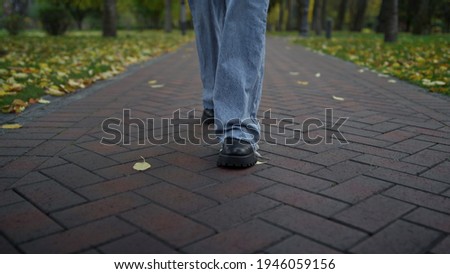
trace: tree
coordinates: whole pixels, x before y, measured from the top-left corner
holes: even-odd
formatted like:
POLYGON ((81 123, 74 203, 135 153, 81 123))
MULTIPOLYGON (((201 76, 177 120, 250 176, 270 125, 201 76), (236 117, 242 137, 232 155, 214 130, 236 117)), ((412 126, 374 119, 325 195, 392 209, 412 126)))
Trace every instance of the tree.
POLYGON ((149 28, 160 28, 165 27, 161 24, 165 19, 164 12, 165 14, 165 0, 133 0, 131 3, 133 12, 139 20, 142 27, 149 28))
POLYGON ((440 28, 445 31, 447 29, 446 24, 448 27, 450 20, 450 0, 417 0, 416 5, 413 5, 413 12, 411 25, 413 34, 427 34, 432 32, 434 27, 440 28))
POLYGON ((399 18, 400 24, 402 28, 402 31, 409 32, 411 31, 413 19, 414 19, 414 15, 416 12, 416 5, 415 1, 407 0, 399 0, 399 18))
POLYGON ((284 18, 285 4, 285 0, 279 0, 279 6, 280 10, 279 11, 279 15, 277 27, 277 31, 282 31, 283 29, 284 18))
POLYGON ((431 19, 429 15, 430 11, 430 0, 419 0, 418 8, 417 13, 414 20, 413 19, 412 28, 412 33, 417 35, 424 34, 429 30, 431 23, 431 19))
POLYGON ((298 20, 299 14, 298 16, 299 11, 298 6, 298 1, 296 0, 287 0, 288 14, 287 24, 286 29, 291 31, 292 30, 297 30, 298 28, 298 20))
POLYGON ((82 30, 83 24, 84 19, 88 16, 89 13, 96 11, 100 11, 101 9, 101 3, 100 1, 92 0, 64 0, 66 6, 75 21, 76 25, 79 30, 82 30))
POLYGON ((4 0, 3 3, 3 8, 4 14, 8 16, 14 14, 22 16, 25 16, 27 12, 29 4, 29 0, 4 0))
POLYGON ((164 28, 165 32, 170 33, 172 30, 172 12, 171 7, 172 5, 171 0, 165 0, 165 21, 164 28))
POLYGON ((339 6, 338 14, 336 23, 335 28, 337 30, 343 30, 346 14, 348 6, 348 0, 341 0, 339 6))
POLYGON ((315 31, 316 35, 321 35, 322 27, 322 4, 323 4, 322 0, 316 0, 314 1, 313 12, 313 19, 311 28, 315 31))
POLYGON ((394 42, 397 40, 398 28, 398 0, 386 0, 382 1, 388 3, 384 5, 385 10, 386 22, 384 33, 385 31, 385 42, 394 42))
POLYGON ((3 11, 5 16, 4 23, 6 29, 10 35, 15 35, 19 34, 19 32, 23 30, 24 24, 24 17, 27 13, 29 2, 28 0, 5 0, 2 4, 3 11))
POLYGON ((437 8, 436 12, 436 16, 442 20, 442 29, 444 33, 449 33, 450 31, 450 0, 443 0, 437 8))
POLYGON ((69 11, 76 23, 78 29, 81 30, 83 26, 83 22, 86 17, 91 13, 95 11, 100 12, 101 8, 101 3, 100 1, 92 0, 64 0, 66 1, 66 5, 69 11))
POLYGON ((180 15, 180 27, 182 35, 186 35, 186 4, 185 0, 181 0, 180 15))
POLYGON ((300 36, 306 37, 308 34, 308 24, 309 4, 309 0, 299 0, 299 2, 300 2, 298 6, 299 10, 299 30, 300 36))
POLYGON ((383 0, 381 5, 380 10, 378 17, 378 23, 376 27, 376 32, 379 33, 384 33, 386 28, 387 22, 389 20, 387 12, 389 11, 389 5, 391 1, 392 0, 383 0))
POLYGON ((102 8, 102 1, 96 0, 40 0, 39 2, 43 4, 60 5, 64 6, 69 12, 71 16, 75 21, 77 27, 80 31, 82 28, 84 19, 91 13, 96 11, 100 12, 102 8))
POLYGON ((327 14, 327 9, 328 1, 326 0, 322 0, 321 18, 322 20, 322 28, 326 28, 327 14))
POLYGON ((103 0, 103 37, 116 37, 117 35, 117 21, 116 0, 103 0))
POLYGON ((419 3, 417 13, 415 17, 414 18, 412 25, 412 33, 417 35, 424 34, 428 28, 429 23, 428 16, 428 12, 430 1, 428 0, 419 0, 419 3))
POLYGON ((350 30, 353 31, 358 32, 362 30, 364 26, 364 22, 366 10, 367 8, 368 0, 356 0, 355 2, 354 13, 352 17, 353 19, 350 30))

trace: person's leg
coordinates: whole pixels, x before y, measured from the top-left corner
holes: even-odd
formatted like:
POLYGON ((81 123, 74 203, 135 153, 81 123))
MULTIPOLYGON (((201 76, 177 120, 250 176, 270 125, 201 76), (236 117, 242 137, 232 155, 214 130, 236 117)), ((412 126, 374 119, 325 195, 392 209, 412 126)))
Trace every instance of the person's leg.
POLYGON ((262 92, 262 84, 264 72, 266 23, 269 0, 246 1, 240 0, 226 0, 226 10, 223 27, 220 37, 220 48, 214 87, 214 103, 217 132, 223 133, 223 138, 231 137, 237 139, 246 140, 252 144, 255 149, 260 136, 260 126, 256 118, 262 92))
POLYGON ((213 95, 215 84, 217 65, 220 47, 219 43, 225 15, 225 0, 189 0, 189 5, 193 19, 194 27, 196 34, 196 41, 200 66, 201 78, 203 85, 203 106, 205 109, 212 110, 214 109, 213 95))

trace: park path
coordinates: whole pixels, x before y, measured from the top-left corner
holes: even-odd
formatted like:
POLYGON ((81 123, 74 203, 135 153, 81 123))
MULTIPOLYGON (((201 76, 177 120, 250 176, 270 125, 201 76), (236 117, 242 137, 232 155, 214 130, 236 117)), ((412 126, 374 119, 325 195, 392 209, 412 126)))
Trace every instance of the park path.
MULTIPOLYGON (((273 139, 261 143, 261 154, 268 159, 265 163, 246 170, 226 170, 215 167, 218 145, 179 145, 172 137, 167 145, 138 145, 136 127, 130 133, 131 145, 101 145, 100 138, 109 136, 101 131, 100 123, 108 117, 122 118, 123 109, 130 109, 133 118, 155 118, 154 129, 149 131, 156 136, 181 134, 201 130, 200 126, 183 127, 178 131, 166 133, 161 118, 169 118, 177 108, 184 117, 191 109, 196 109, 195 118, 201 115, 200 84, 194 44, 189 44, 176 52, 156 59, 117 78, 97 85, 45 108, 28 112, 16 120, 24 122, 24 128, 2 132, 0 138, 0 253, 340 253, 450 253, 450 100, 424 92, 415 86, 371 72, 332 57, 320 55, 291 44, 284 38, 268 37, 264 95, 261 104, 261 114, 270 108, 273 119, 290 119, 282 121, 285 131, 277 131, 272 125, 273 139), (333 108, 333 122, 344 116, 350 118, 339 128, 349 144, 340 143, 311 145, 300 142, 290 145, 285 144, 307 118, 317 118, 325 122, 325 108, 333 108), (141 156, 145 157, 153 168, 143 172, 133 171, 132 166, 141 156), (149 80, 158 80, 153 89, 149 84, 149 80)), ((325 131, 316 128, 310 136, 323 136, 325 131)), ((196 120, 190 112, 190 123, 196 120)))

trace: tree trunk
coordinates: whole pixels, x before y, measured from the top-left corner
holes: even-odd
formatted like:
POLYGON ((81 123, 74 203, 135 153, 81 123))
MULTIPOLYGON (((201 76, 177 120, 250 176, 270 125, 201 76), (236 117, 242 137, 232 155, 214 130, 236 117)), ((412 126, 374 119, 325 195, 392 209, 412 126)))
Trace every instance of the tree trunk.
POLYGON ((364 25, 365 14, 366 12, 368 0, 356 0, 356 12, 352 22, 351 31, 359 32, 363 29, 364 25))
POLYGON ((322 0, 315 0, 314 3, 313 17, 312 28, 315 31, 316 35, 321 35, 322 27, 322 14, 321 16, 322 8, 322 0))
POLYGON ((69 6, 68 8, 72 16, 75 21, 78 30, 82 30, 83 24, 83 22, 87 14, 87 11, 81 10, 81 9, 76 7, 74 8, 73 8, 69 6))
POLYGON ((28 6, 29 2, 28 0, 7 0, 5 1, 0 1, 1 2, 3 2, 3 11, 6 16, 14 14, 22 16, 25 16, 28 10, 28 6))
POLYGON ((187 26, 186 23, 186 2, 185 0, 181 0, 180 17, 180 27, 182 35, 186 35, 187 26))
POLYGON ((415 14, 417 14, 419 9, 418 4, 421 4, 415 1, 407 0, 399 0, 399 23, 400 21, 402 27, 402 31, 407 32, 411 32, 412 26, 412 25, 414 21, 415 14))
MULTIPOLYGON (((385 7, 386 24, 385 27, 385 42, 394 42, 397 40, 398 28, 398 0, 390 0, 386 6, 385 7)), ((384 0, 383 2, 387 2, 388 1, 384 0)))
POLYGON ((389 20, 388 16, 387 11, 389 11, 390 7, 388 7, 391 3, 390 4, 391 0, 383 0, 381 5, 379 14, 377 20, 378 18, 378 22, 376 28, 376 32, 379 33, 384 33, 386 29, 387 21, 389 20))
POLYGON ((308 22, 309 4, 309 0, 299 0, 298 6, 299 10, 299 34, 304 37, 308 36, 308 28, 309 30, 308 22))
POLYGON ((449 33, 450 31, 450 8, 448 7, 444 8, 446 9, 444 13, 444 20, 445 24, 444 31, 442 32, 446 33, 449 33))
POLYGON ((430 0, 420 0, 418 13, 417 13, 413 22, 412 29, 412 33, 418 35, 425 34, 427 31, 429 27, 430 23, 429 12, 430 4, 430 0))
POLYGON ((283 30, 284 16, 285 4, 285 0, 279 0, 279 6, 280 8, 278 22, 277 27, 277 31, 281 31, 283 30))
POLYGON ((170 33, 172 30, 172 21, 171 4, 171 0, 165 0, 165 21, 164 28, 165 32, 170 33))
POLYGON ((322 24, 321 22, 322 28, 326 28, 327 14, 327 9, 328 1, 326 0, 322 0, 322 7, 321 14, 322 24))
POLYGON ((83 20, 84 22, 83 18, 77 18, 79 19, 75 19, 77 27, 78 30, 82 30, 83 28, 83 20))
POLYGON ((117 35, 117 19, 116 4, 116 0, 103 0, 104 7, 103 8, 103 37, 116 37, 117 35))
POLYGON ((343 30, 346 14, 348 6, 348 0, 341 0, 339 7, 338 15, 335 29, 338 30, 343 30))
POLYGON ((289 0, 287 1, 288 11, 288 17, 286 29, 290 31, 299 29, 298 28, 299 12, 298 4, 298 0, 289 0))

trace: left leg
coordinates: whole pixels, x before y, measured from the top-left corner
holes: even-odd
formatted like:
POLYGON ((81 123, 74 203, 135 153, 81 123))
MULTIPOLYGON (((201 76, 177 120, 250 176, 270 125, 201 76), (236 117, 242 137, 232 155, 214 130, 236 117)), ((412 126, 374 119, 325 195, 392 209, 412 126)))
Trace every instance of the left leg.
POLYGON ((231 137, 236 139, 249 141, 255 149, 260 136, 260 126, 256 118, 262 93, 262 85, 264 73, 265 45, 265 38, 267 15, 269 0, 246 1, 240 0, 226 0, 226 11, 223 27, 220 38, 220 47, 213 95, 217 130, 223 134, 223 138, 231 137))
POLYGON ((267 15, 269 0, 225 0, 226 10, 223 27, 220 38, 220 48, 217 66, 213 97, 215 110, 215 117, 216 129, 223 141, 223 145, 218 162, 218 166, 249 167, 256 163, 256 151, 260 135, 260 126, 257 118, 257 114, 262 93, 262 85, 264 73, 265 45, 265 39, 267 15))

